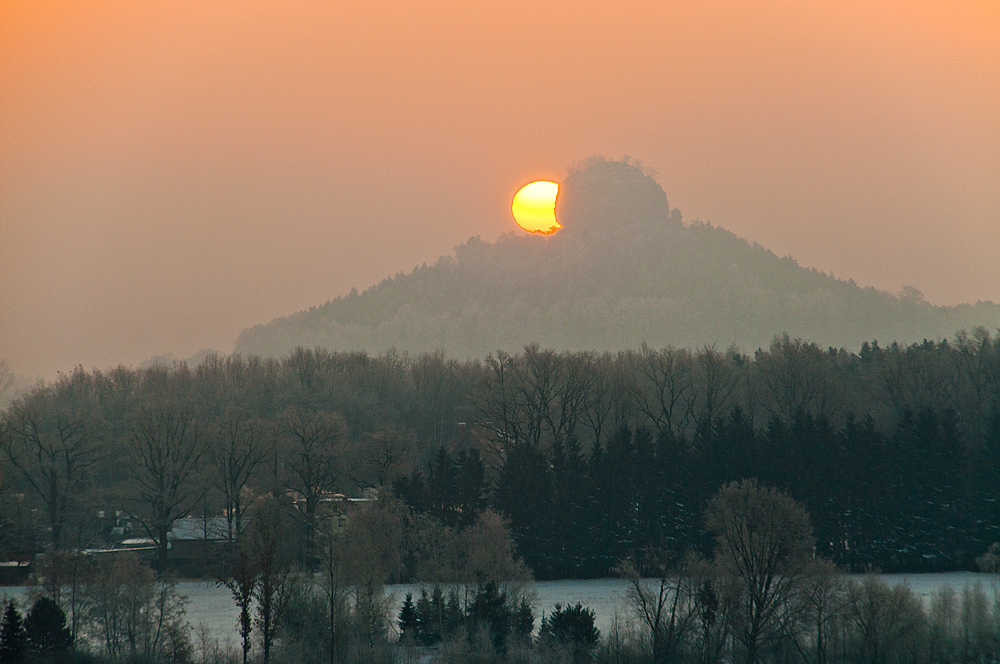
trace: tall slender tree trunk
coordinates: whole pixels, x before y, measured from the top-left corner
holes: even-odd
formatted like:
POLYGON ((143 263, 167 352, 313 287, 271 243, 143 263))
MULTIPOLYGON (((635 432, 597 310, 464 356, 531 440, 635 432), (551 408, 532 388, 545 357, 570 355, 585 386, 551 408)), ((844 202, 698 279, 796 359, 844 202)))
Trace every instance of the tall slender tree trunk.
POLYGON ((270 603, 269 599, 264 599, 262 603, 263 612, 262 631, 263 659, 263 664, 269 664, 270 660, 271 634, 271 616, 270 603))
POLYGON ((62 531, 61 516, 59 506, 59 500, 60 498, 57 485, 54 479, 50 486, 49 493, 48 510, 51 529, 51 542, 54 549, 57 550, 61 549, 62 541, 62 531))
POLYGON ((164 527, 158 528, 158 559, 159 573, 162 575, 167 572, 168 564, 168 530, 164 527))
POLYGON ((336 654, 336 596, 333 591, 333 587, 331 582, 331 589, 329 594, 330 640, 330 645, 329 658, 330 664, 335 664, 336 654))

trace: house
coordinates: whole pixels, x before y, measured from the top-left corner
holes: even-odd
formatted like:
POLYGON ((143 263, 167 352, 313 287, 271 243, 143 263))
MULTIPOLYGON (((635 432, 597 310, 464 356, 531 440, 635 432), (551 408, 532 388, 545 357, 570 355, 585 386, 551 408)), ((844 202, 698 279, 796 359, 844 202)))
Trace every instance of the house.
POLYGON ((168 534, 168 543, 173 544, 170 548, 188 546, 191 542, 200 541, 229 541, 229 523, 227 518, 223 516, 215 517, 188 517, 175 520, 172 528, 168 534))
POLYGON ((13 560, 9 561, 0 561, 0 586, 9 586, 22 585, 26 583, 32 570, 32 565, 31 561, 26 561, 13 560))
POLYGON ((223 517, 189 517, 176 520, 168 534, 168 545, 171 567, 181 572, 185 576, 202 576, 214 573, 221 564, 230 546, 229 535, 229 524, 227 518, 223 517))
POLYGON ((321 523, 325 522, 336 536, 340 536, 345 531, 359 511, 369 508, 378 500, 378 489, 365 489, 361 498, 349 498, 340 493, 331 494, 323 497, 320 501, 317 510, 317 518, 321 523))

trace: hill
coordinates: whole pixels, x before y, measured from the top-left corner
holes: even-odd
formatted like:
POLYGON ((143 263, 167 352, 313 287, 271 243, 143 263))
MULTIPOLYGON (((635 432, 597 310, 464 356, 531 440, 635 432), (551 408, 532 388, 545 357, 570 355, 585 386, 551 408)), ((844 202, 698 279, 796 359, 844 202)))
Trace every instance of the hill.
POLYGON ((377 352, 391 347, 412 352, 443 350, 451 357, 480 357, 498 349, 515 350, 534 342, 551 348, 612 350, 648 344, 652 346, 736 345, 749 351, 769 344, 774 335, 784 333, 826 345, 855 349, 868 340, 908 342, 945 337, 960 329, 1000 327, 1000 305, 989 302, 949 307, 931 305, 913 288, 897 296, 800 266, 790 257, 781 257, 720 227, 700 222, 686 224, 654 179, 631 163, 594 159, 569 175, 561 185, 556 214, 565 228, 550 237, 507 234, 491 244, 474 237, 434 263, 391 277, 359 294, 356 290, 325 304, 245 330, 234 345, 237 353, 282 356, 297 346, 377 352))

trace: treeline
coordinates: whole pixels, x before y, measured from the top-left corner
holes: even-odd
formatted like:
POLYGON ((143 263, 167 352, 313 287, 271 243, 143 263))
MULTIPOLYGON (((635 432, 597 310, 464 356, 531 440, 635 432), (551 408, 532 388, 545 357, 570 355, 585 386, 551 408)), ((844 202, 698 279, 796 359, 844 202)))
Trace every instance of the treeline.
MULTIPOLYGON (((75 372, 29 393, 3 412, 0 555, 24 559, 45 547, 98 547, 124 535, 113 514, 129 517, 137 534, 154 538, 166 565, 168 531, 181 515, 226 515, 232 535, 255 496, 292 494, 302 521, 303 560, 310 558, 322 502, 336 492, 359 496, 365 488, 393 489, 427 528, 459 533, 490 507, 509 519, 518 551, 538 578, 607 575, 622 558, 653 548, 708 550, 702 519, 707 499, 727 482, 751 477, 787 492, 809 509, 820 554, 849 569, 896 571, 967 569, 1000 533, 1000 339, 981 329, 946 341, 901 345, 866 344, 856 353, 783 337, 750 355, 735 349, 643 349, 616 353, 558 352, 528 346, 521 354, 496 353, 481 361, 451 361, 439 353, 422 355, 343 353, 300 349, 281 360, 215 356, 199 365, 75 372)), ((411 555, 407 575, 418 575, 417 556, 411 555)))
POLYGON ((582 354, 560 355, 530 347, 519 356, 488 357, 486 385, 475 402, 502 459, 492 494, 493 505, 510 517, 519 548, 540 576, 605 575, 620 558, 648 547, 706 550, 701 519, 707 499, 726 482, 752 477, 785 491, 806 506, 814 521, 818 553, 849 570, 922 571, 972 568, 974 559, 998 538, 1000 476, 1000 344, 982 329, 971 336, 959 334, 956 340, 887 347, 866 343, 858 355, 783 337, 751 357, 735 351, 662 349, 598 357, 582 354))
MULTIPOLYGON (((503 522, 489 510, 466 529, 454 584, 436 584, 406 595, 397 614, 382 585, 402 563, 400 541, 408 537, 407 510, 391 499, 379 502, 341 533, 324 520, 319 572, 305 572, 294 563, 286 512, 290 506, 272 497, 255 503, 250 524, 240 535, 225 580, 239 613, 239 643, 222 644, 203 628, 192 631, 186 619, 185 600, 168 576, 157 580, 150 568, 131 555, 93 557, 76 552, 50 552, 43 557, 26 601, 20 607, 6 600, 0 626, 0 662, 159 662, 177 664, 293 663, 463 662, 543 664, 765 664, 911 664, 993 662, 1000 653, 1000 595, 995 587, 942 588, 927 599, 916 596, 906 584, 891 586, 877 575, 849 578, 817 554, 810 519, 804 508, 782 492, 748 480, 726 484, 709 499, 705 511, 705 533, 713 539, 708 556, 654 548, 619 560, 614 571, 628 583, 627 600, 605 634, 596 629, 594 612, 583 605, 533 608, 524 566, 511 553, 503 522)), ((988 554, 995 568, 1000 547, 988 554)))
POLYGON ((440 643, 434 662, 497 662, 653 664, 665 663, 760 664, 771 662, 822 664, 872 664, 940 662, 994 662, 1000 652, 1000 595, 995 587, 944 588, 923 600, 905 584, 890 586, 880 576, 845 577, 828 561, 816 555, 809 518, 802 506, 780 492, 751 481, 728 483, 711 497, 705 511, 706 534, 713 536, 710 555, 689 554, 680 559, 670 550, 649 549, 641 557, 622 558, 615 571, 629 583, 627 601, 605 635, 595 629, 593 612, 582 606, 556 607, 542 619, 537 636, 518 625, 531 624, 531 612, 513 611, 501 594, 492 615, 474 610, 485 594, 480 586, 474 602, 463 611, 456 590, 423 592, 416 602, 408 595, 399 614, 400 641, 410 648, 440 643))

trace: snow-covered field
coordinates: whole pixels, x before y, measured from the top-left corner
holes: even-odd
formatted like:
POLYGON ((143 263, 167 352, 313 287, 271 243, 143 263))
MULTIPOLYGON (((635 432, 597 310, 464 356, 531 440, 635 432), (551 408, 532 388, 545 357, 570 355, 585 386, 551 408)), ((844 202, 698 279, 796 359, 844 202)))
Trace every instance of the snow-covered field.
MULTIPOLYGON (((574 605, 578 602, 594 610, 598 627, 604 634, 613 623, 616 617, 623 614, 627 595, 627 583, 620 579, 546 581, 533 584, 536 615, 540 612, 550 612, 555 603, 574 605)), ((182 582, 177 584, 179 592, 188 597, 187 619, 194 630, 203 624, 212 636, 223 643, 237 641, 236 628, 237 613, 228 590, 210 582, 182 582)), ((967 585, 981 584, 986 588, 1000 588, 1000 577, 966 572, 929 574, 904 574, 882 575, 891 584, 907 583, 917 595, 926 598, 936 591, 948 586, 960 590, 967 585)), ((420 586, 408 585, 397 585, 387 588, 394 601, 394 615, 397 611, 407 591, 419 596, 420 586)), ((20 602, 26 594, 26 589, 18 587, 0 587, 0 599, 10 595, 20 602)))

